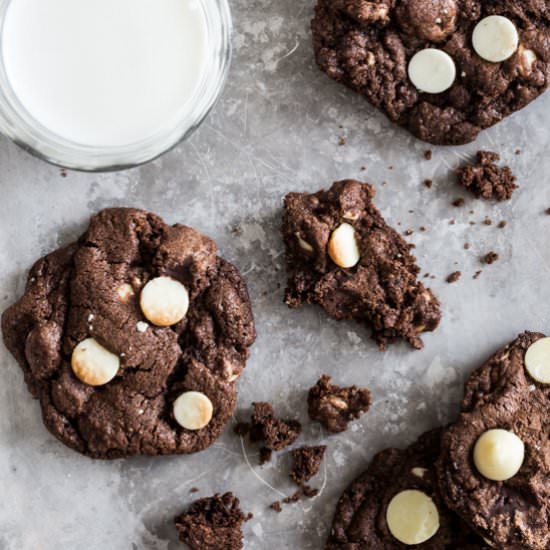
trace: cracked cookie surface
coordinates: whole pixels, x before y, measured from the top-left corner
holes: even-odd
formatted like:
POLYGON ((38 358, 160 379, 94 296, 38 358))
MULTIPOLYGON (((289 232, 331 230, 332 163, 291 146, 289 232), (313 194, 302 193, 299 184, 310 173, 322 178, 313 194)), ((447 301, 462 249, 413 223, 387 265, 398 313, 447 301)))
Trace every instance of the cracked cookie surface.
POLYGON ((459 548, 463 550, 477 550, 488 547, 484 545, 482 540, 463 524, 460 519, 446 508, 438 489, 434 461, 439 453, 441 430, 437 429, 424 434, 408 448, 403 450, 392 448, 384 450, 375 455, 367 470, 346 489, 338 502, 326 548, 330 550, 390 550, 410 548, 433 550, 451 550, 459 548), (439 516, 439 527, 433 536, 423 543, 411 545, 399 542, 392 534, 388 526, 387 509, 393 498, 402 491, 420 491, 429 497, 435 505, 439 516))
MULTIPOLYGON (((29 390, 40 402, 45 426, 60 440, 71 448, 94 458, 114 458, 137 454, 155 455, 196 452, 207 447, 218 437, 234 410, 236 399, 236 382, 244 369, 249 347, 256 340, 253 318, 246 286, 236 268, 216 255, 217 248, 213 241, 185 225, 169 226, 154 214, 134 209, 115 208, 104 210, 92 217, 89 228, 77 242, 45 256, 31 268, 23 297, 2 315, 3 340, 21 366, 29 390), (187 288, 189 307, 184 319, 169 327, 156 326, 148 322, 140 306, 140 293, 149 280, 167 276, 187 288), (119 360, 119 370, 111 381, 99 387, 83 383, 71 368, 71 357, 77 345, 91 338, 119 360), (183 393, 190 397, 184 404, 210 402, 212 409, 206 419, 207 425, 199 429, 183 429, 174 416, 174 402, 183 393)), ((180 417, 189 418, 189 411, 179 409, 180 417)))
POLYGON ((345 180, 334 183, 328 191, 322 190, 313 194, 289 192, 284 201, 283 237, 286 245, 288 279, 284 302, 294 308, 307 304, 318 304, 332 317, 338 320, 353 319, 371 328, 373 338, 382 349, 392 340, 403 339, 419 350, 423 345, 420 336, 422 332, 435 330, 440 320, 440 309, 438 300, 417 278, 419 270, 409 244, 387 224, 372 202, 375 194, 374 186, 353 180, 345 180))
MULTIPOLYGON (((449 506, 482 535, 499 548, 528 548, 542 550, 550 548, 550 416, 548 412, 550 401, 550 384, 543 384, 531 377, 526 367, 525 356, 530 346, 544 337, 541 333, 525 332, 508 345, 496 353, 467 380, 460 418, 446 430, 442 439, 442 454, 437 466, 441 489, 449 506), (514 434, 524 443, 524 457, 518 472, 508 479, 497 481, 485 478, 478 470, 474 461, 474 449, 479 438, 489 430, 505 430, 514 434)), ((506 443, 499 459, 501 465, 510 460, 512 448, 506 443)))
POLYGON ((373 105, 385 113, 390 120, 406 128, 418 138, 436 144, 463 144, 473 141, 480 131, 497 123, 514 112, 522 109, 546 90, 550 82, 550 5, 542 0, 406 0, 318 0, 312 25, 313 41, 317 64, 328 76, 361 94, 373 105), (492 15, 505 16, 516 26, 519 36, 519 46, 511 57, 499 63, 488 62, 477 55, 472 45, 473 30, 481 19, 492 15), (436 48, 448 54, 455 63, 456 77, 451 87, 442 93, 434 94, 423 93, 415 87, 408 77, 408 65, 415 53, 426 48, 436 48))

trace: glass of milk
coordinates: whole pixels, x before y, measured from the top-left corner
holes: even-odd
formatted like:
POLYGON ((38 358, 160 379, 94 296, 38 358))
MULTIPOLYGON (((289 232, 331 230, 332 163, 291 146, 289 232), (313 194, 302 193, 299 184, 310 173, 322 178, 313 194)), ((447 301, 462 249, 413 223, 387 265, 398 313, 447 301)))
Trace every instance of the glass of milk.
POLYGON ((165 152, 187 137, 202 122, 221 92, 229 66, 231 53, 230 39, 231 19, 227 0, 0 0, 0 131, 27 150, 46 161, 69 168, 90 171, 120 170, 148 162, 165 152))

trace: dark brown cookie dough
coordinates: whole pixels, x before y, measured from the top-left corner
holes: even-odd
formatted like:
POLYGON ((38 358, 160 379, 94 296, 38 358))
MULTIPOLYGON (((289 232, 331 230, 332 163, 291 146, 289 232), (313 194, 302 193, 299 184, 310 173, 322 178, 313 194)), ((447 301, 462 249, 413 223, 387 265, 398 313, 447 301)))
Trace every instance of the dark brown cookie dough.
POLYGON ((21 366, 30 392, 40 401, 45 425, 61 442, 93 458, 113 458, 137 454, 151 455, 196 452, 208 446, 219 436, 235 407, 236 381, 244 369, 249 347, 255 340, 254 324, 246 287, 235 267, 217 256, 215 243, 191 228, 181 225, 167 226, 159 217, 141 210, 117 208, 104 210, 92 217, 89 228, 78 241, 39 260, 31 270, 23 297, 2 315, 3 340, 21 366), (187 315, 177 324, 164 328, 147 323, 140 307, 140 293, 147 281, 160 276, 167 276, 184 284, 190 297, 187 315), (76 345, 88 338, 92 338, 121 361, 118 373, 109 383, 98 387, 82 383, 71 369, 71 357, 76 345), (213 416, 205 428, 194 430, 183 429, 172 415, 173 404, 180 393, 194 390, 207 396, 213 406, 213 416))
POLYGON ((191 550, 239 550, 243 548, 242 524, 252 518, 252 514, 244 515, 239 506, 239 499, 229 492, 221 496, 217 494, 212 497, 202 498, 192 503, 188 510, 175 518, 175 523, 181 542, 186 543, 191 550))
POLYGON ((373 186, 353 180, 335 182, 328 191, 323 190, 313 194, 289 193, 284 201, 283 237, 286 244, 288 280, 284 301, 293 309, 307 303, 317 303, 336 320, 353 319, 371 328, 373 337, 382 349, 393 339, 402 338, 418 349, 422 348, 421 332, 434 330, 440 322, 440 312, 438 299, 417 280, 419 269, 410 251, 411 247, 395 230, 388 226, 372 202, 375 192, 373 186), (353 227, 359 255, 358 263, 348 269, 335 264, 329 248, 334 241, 335 230, 353 227))
POLYGON ((351 421, 357 419, 371 407, 371 395, 369 389, 354 386, 342 388, 331 383, 331 377, 323 374, 316 384, 308 391, 308 413, 310 418, 321 423, 329 432, 336 433, 345 431, 351 421))
POLYGON ((493 542, 496 548, 513 548, 550 549, 550 385, 537 383, 526 371, 524 359, 529 346, 544 336, 540 334, 526 332, 495 354, 466 381, 461 415, 457 421, 446 430, 442 438, 442 453, 438 465, 440 487, 448 505, 484 537, 493 542), (488 430, 501 429, 511 431, 523 441, 525 448, 524 462, 518 473, 506 481, 491 481, 480 474, 473 461, 473 451, 478 438, 488 430))
POLYGON ((421 436, 415 443, 405 450, 387 449, 375 455, 367 470, 346 489, 338 502, 327 545, 327 550, 391 550, 410 548, 437 550, 478 549, 485 548, 481 540, 474 534, 453 514, 445 506, 437 486, 434 459, 438 456, 440 445, 440 430, 433 430, 421 436), (430 539, 423 543, 414 545, 405 545, 393 537, 387 525, 386 514, 388 505, 395 495, 405 490, 417 490, 423 492, 433 500, 439 514, 439 529, 430 539))
POLYGON ((326 446, 303 446, 291 451, 292 461, 292 466, 290 474, 291 479, 297 484, 301 486, 318 473, 326 450, 326 446))
POLYGON ((468 164, 458 169, 457 174, 458 183, 473 193, 476 197, 488 200, 493 200, 500 201, 509 200, 517 187, 516 182, 516 178, 508 166, 500 167, 494 164, 501 159, 497 153, 486 151, 479 151, 477 154, 477 160, 475 164, 468 164))
POLYGON ((313 41, 317 64, 331 78, 344 84, 364 96, 373 105, 384 112, 394 122, 406 128, 420 139, 436 144, 463 144, 474 140, 480 131, 495 124, 512 113, 524 107, 546 90, 550 77, 550 8, 547 2, 539 0, 508 0, 504 2, 493 0, 318 0, 312 25, 313 41), (504 15, 514 23, 519 32, 520 44, 515 54, 504 62, 492 64, 478 56, 472 46, 472 31, 480 20, 488 15, 504 15), (456 67, 456 78, 452 87, 443 93, 431 94, 420 92, 408 78, 408 64, 414 54, 425 48, 438 48, 451 55, 456 67))

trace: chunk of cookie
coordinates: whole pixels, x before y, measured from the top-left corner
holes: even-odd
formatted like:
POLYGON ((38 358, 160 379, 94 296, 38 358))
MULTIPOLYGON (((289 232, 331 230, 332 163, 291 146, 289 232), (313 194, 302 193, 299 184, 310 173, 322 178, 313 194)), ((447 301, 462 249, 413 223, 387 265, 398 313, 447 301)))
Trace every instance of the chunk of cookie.
POLYGON ((330 550, 387 550, 413 547, 434 550, 477 549, 486 548, 481 539, 462 523, 460 519, 447 509, 438 488, 434 460, 439 453, 441 430, 433 430, 423 435, 407 449, 401 450, 390 448, 376 454, 367 470, 346 489, 338 502, 326 548, 330 550))
POLYGON ((485 151, 479 151, 477 154, 477 160, 476 164, 470 164, 460 167, 457 171, 457 177, 458 183, 473 193, 476 197, 488 200, 493 200, 500 201, 509 200, 517 187, 516 182, 516 178, 508 166, 500 167, 495 164, 496 161, 500 160, 500 156, 496 153, 485 151))
POLYGON ((550 340, 541 334, 526 332, 495 354, 467 380, 462 405, 462 412, 457 421, 446 430, 442 439, 442 452, 438 465, 440 487, 448 505, 485 538, 499 548, 517 547, 541 550, 550 548, 550 418, 548 412, 550 400, 550 340))
POLYGON ((242 524, 252 518, 252 514, 245 514, 241 511, 239 499, 229 492, 221 496, 217 494, 211 497, 202 498, 192 503, 188 510, 175 518, 175 524, 178 531, 180 540, 192 550, 239 550, 243 548, 242 524))
POLYGON ((270 403, 262 402, 257 402, 253 404, 253 412, 250 427, 250 438, 252 442, 262 442, 267 449, 273 451, 279 451, 292 444, 300 434, 302 429, 300 422, 296 420, 281 420, 275 416, 273 408, 270 403))
POLYGON ((321 423, 329 432, 336 433, 345 431, 351 421, 357 419, 371 407, 371 395, 369 389, 354 386, 342 388, 331 383, 331 377, 323 374, 316 384, 308 391, 308 413, 310 418, 321 423))
POLYGON ((331 78, 347 86, 363 96, 390 119, 421 139, 436 144, 463 144, 473 141, 480 131, 493 125, 527 105, 546 90, 550 81, 550 47, 547 39, 550 29, 547 3, 534 0, 520 0, 512 2, 484 2, 480 0, 410 0, 397 2, 392 0, 318 0, 312 25, 313 43, 317 65, 331 78))
POLYGON ((318 473, 327 447, 323 445, 321 446, 303 446, 291 451, 292 461, 292 466, 290 474, 291 479, 297 484, 301 486, 318 473))
POLYGON ((335 182, 328 191, 323 190, 313 194, 291 193, 285 197, 284 206, 283 235, 286 247, 288 280, 284 301, 291 307, 299 307, 304 304, 318 304, 336 320, 352 319, 371 328, 373 337, 382 349, 390 341, 400 338, 405 340, 418 350, 423 346, 420 333, 434 330, 440 322, 440 309, 438 300, 417 278, 419 269, 410 251, 411 247, 395 230, 388 226, 372 202, 375 192, 373 186, 352 180, 335 182))
POLYGON ((37 262, 31 270, 23 297, 2 315, 3 339, 21 366, 30 392, 40 401, 45 425, 60 440, 71 448, 94 458, 113 458, 138 454, 152 455, 196 452, 208 447, 220 434, 235 408, 237 380, 244 369, 249 347, 255 340, 254 324, 246 287, 236 267, 217 256, 215 243, 191 228, 181 225, 168 226, 158 216, 141 210, 117 208, 104 210, 92 217, 89 228, 77 242, 50 254, 37 262))

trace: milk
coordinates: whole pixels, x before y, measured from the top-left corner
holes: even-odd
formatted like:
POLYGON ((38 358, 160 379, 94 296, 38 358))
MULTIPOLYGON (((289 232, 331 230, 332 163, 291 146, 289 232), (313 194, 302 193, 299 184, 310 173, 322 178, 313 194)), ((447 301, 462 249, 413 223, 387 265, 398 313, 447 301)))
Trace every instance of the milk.
POLYGON ((164 128, 173 126, 186 115, 198 94, 208 69, 208 33, 206 17, 200 0, 12 0, 6 14, 1 37, 3 60, 8 80, 16 96, 31 117, 59 137, 87 146, 121 147, 151 138, 164 128))

